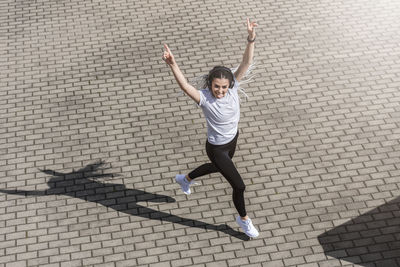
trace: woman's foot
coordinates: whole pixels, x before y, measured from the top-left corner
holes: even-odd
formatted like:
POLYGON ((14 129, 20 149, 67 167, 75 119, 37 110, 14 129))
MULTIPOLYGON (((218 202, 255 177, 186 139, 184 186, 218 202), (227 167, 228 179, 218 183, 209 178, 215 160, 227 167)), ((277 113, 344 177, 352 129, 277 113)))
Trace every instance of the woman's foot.
POLYGON ((243 230, 246 235, 252 238, 254 238, 258 236, 259 234, 258 230, 256 229, 252 223, 251 219, 246 216, 247 218, 247 220, 241 220, 243 219, 239 216, 237 216, 236 221, 238 224, 243 230))
POLYGON ((184 194, 188 195, 191 194, 190 185, 192 185, 193 182, 191 182, 187 179, 185 174, 177 174, 175 178, 176 182, 180 185, 182 190, 184 194))

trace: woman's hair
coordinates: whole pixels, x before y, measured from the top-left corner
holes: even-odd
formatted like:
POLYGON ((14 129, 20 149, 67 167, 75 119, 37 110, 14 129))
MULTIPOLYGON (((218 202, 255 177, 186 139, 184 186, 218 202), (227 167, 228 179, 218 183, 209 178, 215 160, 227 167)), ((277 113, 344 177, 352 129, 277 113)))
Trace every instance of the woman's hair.
POLYGON ((235 83, 234 79, 234 75, 230 69, 226 67, 222 66, 217 66, 210 70, 210 71, 207 78, 207 85, 209 89, 211 89, 213 79, 215 78, 224 78, 229 80, 229 88, 233 88, 233 87, 235 83))

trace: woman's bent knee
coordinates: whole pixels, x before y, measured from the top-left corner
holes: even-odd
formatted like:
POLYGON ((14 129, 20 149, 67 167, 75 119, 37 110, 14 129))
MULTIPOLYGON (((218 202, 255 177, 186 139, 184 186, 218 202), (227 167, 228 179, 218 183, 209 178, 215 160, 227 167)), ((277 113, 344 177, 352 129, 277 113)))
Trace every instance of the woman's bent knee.
POLYGON ((243 184, 244 185, 239 185, 234 187, 233 190, 237 192, 238 193, 244 193, 244 192, 246 188, 247 187, 243 184))

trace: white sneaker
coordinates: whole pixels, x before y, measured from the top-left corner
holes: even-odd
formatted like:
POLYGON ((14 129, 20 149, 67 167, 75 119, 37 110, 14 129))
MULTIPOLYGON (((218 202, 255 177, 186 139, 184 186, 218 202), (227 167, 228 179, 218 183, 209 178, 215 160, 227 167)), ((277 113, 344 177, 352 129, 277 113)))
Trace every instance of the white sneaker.
POLYGON ((180 185, 182 190, 184 194, 188 195, 191 194, 190 185, 194 182, 190 182, 186 179, 186 175, 184 174, 177 174, 175 178, 176 182, 180 185))
POLYGON ((249 218, 245 221, 242 220, 240 216, 237 216, 236 221, 238 224, 243 230, 246 235, 250 237, 254 238, 260 235, 259 234, 259 233, 252 223, 251 219, 249 218))

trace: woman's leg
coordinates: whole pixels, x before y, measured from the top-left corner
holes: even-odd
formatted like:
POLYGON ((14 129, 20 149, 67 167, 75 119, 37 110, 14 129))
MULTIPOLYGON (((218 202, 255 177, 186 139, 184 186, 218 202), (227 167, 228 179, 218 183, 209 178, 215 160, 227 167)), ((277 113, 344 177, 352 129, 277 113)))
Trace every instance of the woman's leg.
POLYGON ((233 193, 232 196, 235 207, 240 215, 236 217, 236 221, 241 228, 243 229, 244 233, 250 237, 257 237, 259 234, 258 230, 254 227, 252 221, 247 215, 245 207, 244 194, 245 189, 245 185, 241 177, 233 163, 231 159, 234 154, 236 146, 237 135, 234 140, 226 145, 220 146, 214 146, 207 143, 207 153, 210 159, 215 166, 227 180, 231 185, 233 189, 233 193))
POLYGON ((207 163, 198 167, 192 171, 188 174, 179 174, 175 176, 175 178, 176 182, 180 185, 183 192, 188 195, 191 194, 190 186, 194 183, 192 180, 198 177, 208 174, 214 173, 219 171, 215 166, 215 165, 211 163, 207 163))
MULTIPOLYGON (((211 162, 212 163, 207 163, 202 165, 198 167, 187 175, 190 180, 192 180, 198 177, 217 172, 219 172, 219 169, 211 162)), ((228 154, 231 159, 234 155, 236 147, 236 145, 239 133, 237 133, 237 134, 233 140, 228 145, 229 150, 228 154)), ((207 141, 206 146, 206 151, 209 144, 207 141)))
POLYGON ((220 171, 211 163, 207 163, 198 167, 189 173, 188 176, 190 179, 191 180, 195 179, 195 178, 209 174, 214 173, 220 171))
POLYGON ((210 159, 215 166, 230 184, 233 190, 232 196, 235 207, 242 218, 246 217, 247 213, 246 213, 244 197, 245 185, 233 162, 232 161, 230 156, 233 155, 236 142, 232 142, 225 146, 214 146, 208 143, 207 144, 207 153, 210 159))

